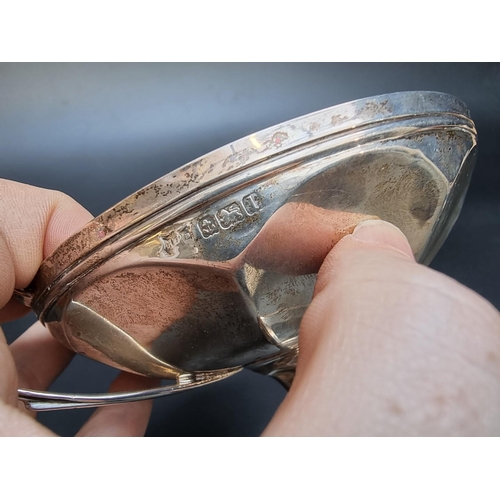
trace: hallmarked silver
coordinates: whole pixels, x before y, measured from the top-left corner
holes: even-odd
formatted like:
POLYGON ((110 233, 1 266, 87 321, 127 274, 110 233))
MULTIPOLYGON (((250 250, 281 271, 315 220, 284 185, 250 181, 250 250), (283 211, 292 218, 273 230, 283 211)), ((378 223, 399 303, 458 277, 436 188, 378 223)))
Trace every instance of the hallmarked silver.
POLYGON ((433 92, 403 92, 363 99, 319 111, 258 132, 210 153, 162 177, 89 222, 45 260, 31 286, 15 294, 32 308, 55 338, 74 351, 128 372, 175 381, 171 386, 116 395, 65 395, 20 389, 20 397, 32 409, 41 410, 103 405, 149 398, 178 392, 226 378, 244 367, 272 376, 288 386, 292 383, 298 351, 298 335, 301 319, 311 300, 318 269, 331 248, 364 219, 382 218, 398 226, 408 239, 418 261, 427 265, 441 246, 460 212, 476 157, 476 129, 464 104, 450 95, 433 92))

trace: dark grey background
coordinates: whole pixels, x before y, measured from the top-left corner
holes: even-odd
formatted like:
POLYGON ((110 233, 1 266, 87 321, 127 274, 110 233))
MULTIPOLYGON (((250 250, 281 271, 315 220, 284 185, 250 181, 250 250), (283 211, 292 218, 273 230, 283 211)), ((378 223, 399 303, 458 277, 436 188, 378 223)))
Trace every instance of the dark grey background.
MULTIPOLYGON (((469 106, 479 134, 479 158, 461 217, 431 266, 473 289, 500 308, 500 167, 500 64, 111 64, 0 64, 0 176, 10 179, 66 192, 96 215, 149 182, 199 156, 240 137, 291 118, 350 100, 388 92, 408 90, 433 90, 447 92, 460 98, 469 106)), ((223 383, 156 401, 147 434, 153 436, 198 435, 205 436, 259 435, 284 396, 284 390, 273 380, 245 371, 223 383)), ((114 370, 78 356, 52 388, 63 391, 103 391, 116 374, 114 370)), ((60 434, 73 435, 91 412, 85 411, 43 413, 38 419, 60 434)), ((9 342, 13 340, 34 318, 29 317, 4 326, 9 342)))

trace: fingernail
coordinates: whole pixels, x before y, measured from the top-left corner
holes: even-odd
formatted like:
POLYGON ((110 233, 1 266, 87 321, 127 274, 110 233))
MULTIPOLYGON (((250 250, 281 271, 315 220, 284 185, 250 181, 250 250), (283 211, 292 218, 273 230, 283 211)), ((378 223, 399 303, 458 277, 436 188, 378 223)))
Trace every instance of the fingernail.
POLYGON ((414 255, 410 245, 407 239, 401 230, 392 224, 381 220, 366 220, 357 225, 352 234, 353 238, 361 242, 370 244, 379 247, 384 247, 396 250, 413 259, 414 255))

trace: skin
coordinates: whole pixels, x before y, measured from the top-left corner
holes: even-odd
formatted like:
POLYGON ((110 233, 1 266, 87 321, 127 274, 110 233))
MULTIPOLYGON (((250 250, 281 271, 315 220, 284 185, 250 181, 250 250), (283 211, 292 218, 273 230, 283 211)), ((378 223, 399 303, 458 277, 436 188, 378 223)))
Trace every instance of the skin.
MULTIPOLYGON (((302 322, 300 334, 300 353, 296 377, 290 391, 265 431, 265 436, 304 435, 348 436, 403 435, 500 435, 500 313, 483 298, 451 279, 416 263, 406 239, 398 229, 386 222, 373 220, 360 223, 351 235, 344 236, 326 256, 319 272, 314 298, 302 322)), ((25 307, 11 300, 14 288, 23 288, 30 283, 43 259, 92 217, 88 212, 66 195, 0 179, 0 321, 11 320, 27 312, 25 307)), ((18 404, 16 391, 20 386, 43 390, 63 371, 73 355, 55 340, 38 322, 9 347, 0 329, 0 436, 54 436, 52 432, 41 425, 18 404)), ((99 408, 77 434, 83 436, 138 436, 144 434, 151 411, 151 401, 99 408)), ((109 389, 116 391, 151 387, 153 380, 121 373, 109 389)))
POLYGON ((450 278, 416 263, 407 240, 396 227, 381 221, 365 221, 336 245, 326 258, 320 270, 313 300, 303 319, 300 334, 300 353, 295 380, 290 391, 266 430, 265 435, 395 436, 480 436, 500 434, 500 313, 483 298, 450 278))
MULTIPOLYGON (((14 288, 23 288, 30 283, 42 261, 62 242, 92 218, 91 214, 73 200, 64 194, 0 179, 0 212, 2 216, 0 224, 0 321, 12 320, 26 313, 28 309, 11 299, 14 288)), ((54 436, 54 433, 37 422, 32 412, 27 412, 17 399, 17 387, 28 387, 40 390, 46 389, 67 366, 73 357, 72 353, 56 341, 40 323, 35 323, 9 347, 0 327, 0 436, 54 436)), ((151 400, 97 409, 78 433, 77 436, 139 436, 145 433, 152 406, 151 400)), ((157 381, 125 373, 121 373, 110 387, 110 391, 120 391, 151 388, 157 381)))

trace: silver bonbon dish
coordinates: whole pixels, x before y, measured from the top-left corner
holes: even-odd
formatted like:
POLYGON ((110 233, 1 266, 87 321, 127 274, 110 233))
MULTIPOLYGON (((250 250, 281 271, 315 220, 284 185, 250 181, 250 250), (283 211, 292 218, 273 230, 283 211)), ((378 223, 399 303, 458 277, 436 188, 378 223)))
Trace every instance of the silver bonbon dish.
POLYGON ((476 131, 465 105, 452 96, 434 92, 404 92, 363 99, 316 112, 258 132, 212 152, 158 179, 91 221, 45 260, 31 286, 15 293, 33 309, 55 338, 76 352, 129 372, 170 380, 172 384, 145 391, 108 394, 65 394, 19 389, 20 397, 30 409, 43 410, 98 406, 171 394, 226 378, 246 367, 275 377, 288 386, 294 378, 300 321, 312 298, 317 270, 333 245, 365 218, 381 218, 398 226, 408 238, 418 262, 429 263, 442 244, 459 214, 475 161, 476 131))

